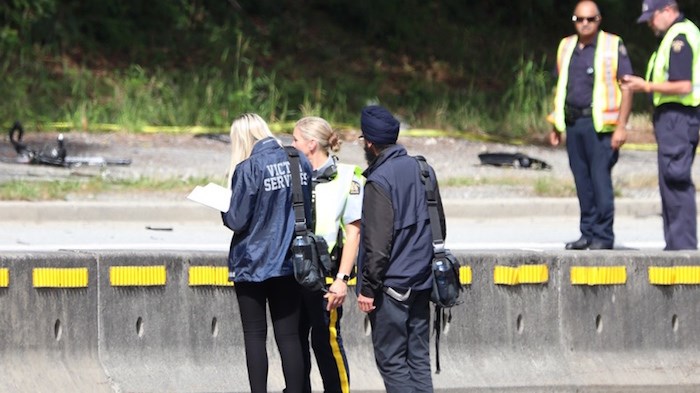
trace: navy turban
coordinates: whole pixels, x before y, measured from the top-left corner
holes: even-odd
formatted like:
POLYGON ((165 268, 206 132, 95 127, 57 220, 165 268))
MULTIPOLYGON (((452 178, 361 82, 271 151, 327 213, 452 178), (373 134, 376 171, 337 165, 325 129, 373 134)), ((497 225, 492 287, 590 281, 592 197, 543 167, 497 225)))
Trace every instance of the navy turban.
POLYGON ((388 110, 381 106, 373 105, 363 108, 361 116, 361 128, 363 135, 366 140, 375 144, 382 145, 395 144, 397 140, 399 132, 399 123, 388 110))

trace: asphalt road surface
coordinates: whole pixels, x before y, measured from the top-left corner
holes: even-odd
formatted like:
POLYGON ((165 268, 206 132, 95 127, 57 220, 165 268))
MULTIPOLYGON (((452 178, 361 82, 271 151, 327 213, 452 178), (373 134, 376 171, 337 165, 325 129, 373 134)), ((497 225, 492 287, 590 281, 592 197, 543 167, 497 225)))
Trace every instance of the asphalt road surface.
MULTIPOLYGON (((34 223, 13 222, 0 224, 0 251, 33 251, 71 249, 168 250, 227 251, 232 233, 217 220, 168 224, 167 222, 83 222, 79 221, 34 223)), ((564 243, 578 238, 578 218, 571 216, 552 216, 548 217, 475 218, 448 218, 448 229, 447 246, 454 250, 487 250, 501 249, 552 250, 563 249, 564 243)), ((655 215, 642 217, 626 216, 617 217, 615 223, 616 249, 639 249, 660 250, 664 247, 661 217, 655 215)))

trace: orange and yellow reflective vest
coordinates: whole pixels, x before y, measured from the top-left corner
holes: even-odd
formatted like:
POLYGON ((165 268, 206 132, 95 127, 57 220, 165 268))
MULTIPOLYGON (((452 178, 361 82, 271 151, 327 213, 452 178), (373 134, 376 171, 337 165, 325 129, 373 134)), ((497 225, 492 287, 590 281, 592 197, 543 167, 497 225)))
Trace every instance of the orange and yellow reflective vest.
MULTIPOLYGON (((597 132, 612 132, 617 124, 621 100, 621 92, 617 77, 620 37, 600 30, 597 39, 594 61, 594 78, 592 112, 594 126, 597 132)), ((554 111, 548 116, 548 120, 553 124, 558 131, 564 132, 566 128, 564 111, 567 89, 569 64, 574 50, 578 42, 576 34, 562 39, 559 45, 557 55, 557 66, 559 77, 557 83, 554 102, 554 111)))

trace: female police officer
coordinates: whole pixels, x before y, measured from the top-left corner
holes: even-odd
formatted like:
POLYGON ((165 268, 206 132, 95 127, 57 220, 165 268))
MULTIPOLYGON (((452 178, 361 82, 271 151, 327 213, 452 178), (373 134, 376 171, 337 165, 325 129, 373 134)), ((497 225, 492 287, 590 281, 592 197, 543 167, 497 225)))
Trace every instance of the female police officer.
POLYGON ((337 272, 333 272, 332 283, 325 294, 323 291, 311 292, 302 289, 302 311, 300 319, 300 334, 303 348, 305 372, 305 392, 311 392, 309 375, 311 367, 308 336, 311 331, 311 342, 323 382, 325 392, 349 392, 349 372, 341 335, 340 321, 342 316, 342 305, 347 293, 347 284, 354 266, 359 243, 363 180, 360 167, 353 165, 338 163, 336 158, 329 155, 329 151, 338 152, 340 143, 338 136, 327 121, 318 117, 305 117, 297 122, 293 133, 294 141, 293 145, 308 157, 313 167, 315 234, 325 237, 331 256, 335 255, 338 262, 337 272))

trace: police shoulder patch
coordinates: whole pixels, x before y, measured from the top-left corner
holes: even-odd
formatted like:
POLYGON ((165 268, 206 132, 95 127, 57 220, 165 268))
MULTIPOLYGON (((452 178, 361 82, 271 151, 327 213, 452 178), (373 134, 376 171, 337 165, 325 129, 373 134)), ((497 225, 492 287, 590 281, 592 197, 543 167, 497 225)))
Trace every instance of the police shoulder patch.
POLYGON ((360 183, 354 180, 351 183, 350 191, 350 195, 358 195, 360 192, 360 183))
POLYGON ((679 53, 682 49, 684 45, 684 41, 682 40, 674 40, 671 45, 672 49, 675 53, 679 53))

